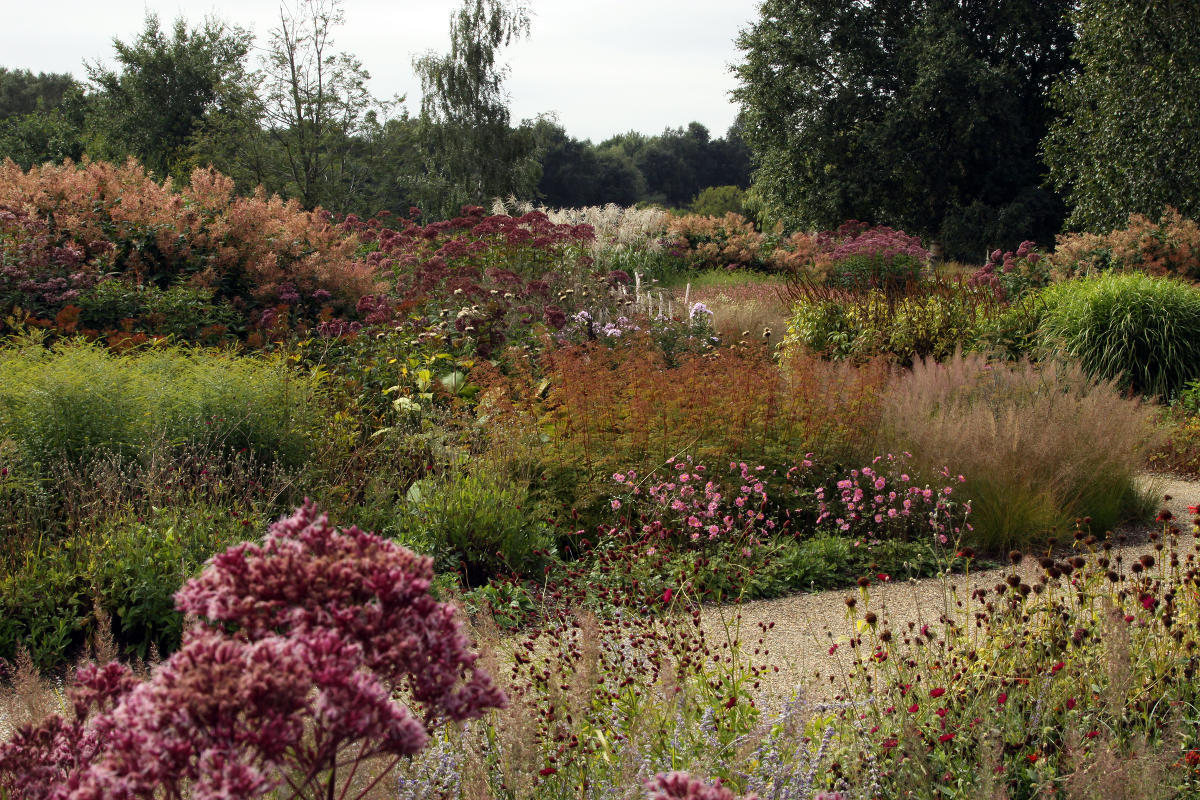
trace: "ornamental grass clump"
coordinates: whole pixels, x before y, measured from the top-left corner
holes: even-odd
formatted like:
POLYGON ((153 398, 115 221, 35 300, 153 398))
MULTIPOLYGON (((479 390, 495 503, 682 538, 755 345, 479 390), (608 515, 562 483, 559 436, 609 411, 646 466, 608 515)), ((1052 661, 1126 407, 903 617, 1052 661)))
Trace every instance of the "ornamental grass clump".
POLYGON ((318 402, 323 384, 320 374, 294 371, 281 356, 254 358, 221 351, 192 350, 175 346, 160 345, 116 354, 96 343, 67 339, 47 348, 39 335, 12 339, 0 353, 0 436, 14 443, 21 464, 35 474, 58 462, 79 463, 115 455, 132 461, 144 458, 160 441, 175 449, 200 446, 223 452, 248 452, 261 461, 297 466, 310 458, 316 447, 313 435, 324 413, 318 402))
POLYGON ((440 725, 479 717, 506 704, 506 697, 475 664, 477 657, 459 627, 453 606, 435 601, 429 593, 432 561, 356 528, 337 530, 308 502, 293 515, 272 526, 263 544, 241 544, 219 555, 175 596, 179 610, 198 618, 179 651, 142 680, 118 662, 80 668, 70 693, 74 715, 56 715, 21 729, 0 748, 0 791, 22 798, 250 798, 265 795, 296 798, 365 797, 404 758, 418 753, 440 725))
POLYGON ((1151 408, 1121 394, 1112 382, 1094 380, 1078 366, 1053 362, 990 363, 981 354, 958 355, 939 365, 930 358, 915 362, 911 371, 898 377, 886 392, 884 417, 891 446, 911 452, 914 473, 933 474, 944 464, 953 463, 968 479, 955 492, 971 502, 973 531, 964 538, 968 543, 993 552, 1068 534, 1077 518, 1089 517, 1096 532, 1148 513, 1146 499, 1135 481, 1153 431, 1151 408))
POLYGON ((1176 279, 1151 277, 1140 272, 1099 274, 1051 285, 1039 295, 1045 306, 1037 335, 1043 350, 1075 359, 1096 378, 1115 380, 1122 389, 1128 388, 1138 393, 1170 399, 1190 381, 1200 376, 1200 289, 1176 279))

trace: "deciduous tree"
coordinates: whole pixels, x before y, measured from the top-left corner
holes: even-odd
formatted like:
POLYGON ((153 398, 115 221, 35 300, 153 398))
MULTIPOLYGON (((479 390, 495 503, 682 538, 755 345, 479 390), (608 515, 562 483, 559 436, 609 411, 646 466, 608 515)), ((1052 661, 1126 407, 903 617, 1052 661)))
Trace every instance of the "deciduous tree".
POLYGON ((1200 51, 1200 7, 1192 0, 1082 0, 1075 18, 1080 36, 1075 52, 1080 69, 1063 75, 1054 90, 1054 105, 1061 115, 1054 121, 1044 145, 1052 182, 1067 195, 1071 211, 1067 224, 1073 228, 1103 233, 1124 225, 1131 212, 1156 216, 1169 204, 1191 217, 1200 215, 1200 51))
POLYGON ((851 217, 897 226, 944 243, 951 254, 978 257, 985 247, 1050 236, 1057 230, 1062 213, 1055 197, 1041 187, 1044 170, 1038 158, 1038 145, 1050 121, 1046 93, 1051 81, 1068 67, 1073 32, 1064 16, 1072 0, 993 2, 982 0, 765 0, 758 21, 742 32, 737 42, 746 57, 735 69, 746 137, 758 161, 755 184, 773 216, 802 227, 832 227, 851 217))

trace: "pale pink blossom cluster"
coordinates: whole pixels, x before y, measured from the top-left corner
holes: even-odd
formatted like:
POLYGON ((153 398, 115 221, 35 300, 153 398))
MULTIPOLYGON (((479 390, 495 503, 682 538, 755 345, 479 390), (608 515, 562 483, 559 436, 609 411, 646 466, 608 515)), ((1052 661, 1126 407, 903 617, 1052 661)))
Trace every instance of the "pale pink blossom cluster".
POLYGON ((178 610, 202 619, 185 635, 182 647, 145 680, 136 680, 124 665, 89 666, 79 670, 71 693, 75 718, 52 717, 35 727, 26 727, 0 748, 0 795, 38 800, 88 800, 167 797, 218 798, 250 798, 281 790, 284 798, 333 793, 338 769, 353 776, 353 766, 369 758, 410 756, 425 746, 431 730, 446 721, 475 718, 506 703, 505 695, 474 664, 477 659, 450 606, 431 598, 432 561, 355 527, 339 531, 308 502, 292 516, 273 524, 263 544, 241 544, 219 555, 175 596, 178 610))
POLYGON ((684 772, 659 773, 652 779, 646 782, 647 800, 757 800, 757 796, 752 794, 741 799, 727 788, 718 783, 711 783, 694 777, 684 772))
POLYGON ((936 489, 927 485, 919 487, 905 470, 904 462, 911 454, 876 456, 871 465, 850 471, 849 476, 837 482, 835 496, 829 498, 823 486, 815 490, 818 507, 817 526, 831 526, 839 533, 859 536, 869 543, 896 538, 908 538, 922 530, 931 531, 939 544, 947 544, 951 538, 971 529, 966 520, 970 513, 970 503, 959 504, 951 499, 955 484, 966 481, 963 475, 952 476, 947 467, 940 472, 948 484, 936 489))
MULTIPOLYGON (((655 473, 647 477, 654 480, 643 493, 634 471, 613 474, 614 481, 628 489, 630 498, 637 500, 642 522, 641 531, 651 538, 680 538, 694 542, 715 540, 737 534, 764 534, 774 529, 777 522, 767 518, 763 511, 767 498, 767 490, 761 476, 764 466, 750 467, 744 463, 731 462, 730 467, 737 489, 728 496, 720 483, 709 476, 708 468, 688 456, 682 459, 670 458, 665 465, 669 472, 665 479, 655 473)), ((623 501, 614 497, 611 502, 613 509, 620 509, 623 501)))

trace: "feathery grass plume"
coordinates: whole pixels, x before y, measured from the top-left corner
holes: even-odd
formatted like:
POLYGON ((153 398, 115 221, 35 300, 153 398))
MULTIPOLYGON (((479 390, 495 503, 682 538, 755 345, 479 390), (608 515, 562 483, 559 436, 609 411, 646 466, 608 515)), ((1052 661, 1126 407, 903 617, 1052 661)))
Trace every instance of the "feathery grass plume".
POLYGON ((589 225, 596 233, 591 247, 595 252, 632 247, 639 248, 658 249, 661 245, 660 240, 666 232, 669 214, 661 208, 652 207, 640 208, 619 206, 613 203, 602 206, 553 209, 543 206, 537 206, 511 197, 507 199, 496 198, 493 202, 492 214, 525 214, 536 211, 545 214, 553 223, 572 226, 589 225))
POLYGON ((893 447, 912 451, 915 463, 928 471, 949 462, 969 478, 959 493, 972 501, 973 534, 965 541, 994 552, 1067 533, 1077 518, 1090 517, 1097 532, 1150 511, 1134 480, 1152 435, 1151 410, 1135 400, 1123 397, 1112 383, 1090 379, 1079 366, 1057 363, 991 363, 979 354, 957 355, 940 364, 928 359, 916 361, 911 372, 898 377, 886 393, 884 416, 893 447))

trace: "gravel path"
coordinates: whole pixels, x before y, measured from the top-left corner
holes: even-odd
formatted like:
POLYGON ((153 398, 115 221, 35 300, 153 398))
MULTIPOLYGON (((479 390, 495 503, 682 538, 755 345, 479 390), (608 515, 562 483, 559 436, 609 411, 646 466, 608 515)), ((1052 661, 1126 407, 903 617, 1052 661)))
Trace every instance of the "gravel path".
MULTIPOLYGON (((763 686, 767 696, 782 697, 802 685, 810 696, 829 694, 827 676, 840 673, 848 663, 841 660, 849 648, 844 648, 831 658, 828 651, 834 640, 849 634, 845 597, 859 594, 855 589, 827 591, 747 603, 734 610, 727 606, 707 609, 701 621, 711 641, 725 641, 725 625, 740 610, 741 640, 754 648, 760 635, 759 623, 774 624, 762 642, 770 654, 769 662, 780 667, 763 686), (814 678, 818 671, 826 677, 823 681, 814 678)), ((910 620, 919 625, 936 622, 944 612, 945 595, 941 579, 934 578, 897 583, 873 584, 870 590, 870 607, 895 631, 907 626, 910 620)), ((1169 494, 1173 498, 1165 505, 1185 527, 1191 518, 1186 507, 1200 503, 1200 482, 1179 480, 1166 475, 1145 475, 1145 485, 1160 495, 1169 494)), ((1131 544, 1113 551, 1123 553, 1126 564, 1152 550, 1145 537, 1156 525, 1127 530, 1131 544)), ((994 587, 1004 571, 996 569, 971 574, 969 589, 961 576, 954 580, 960 597, 965 600, 976 586, 994 587)), ((1027 583, 1043 573, 1037 562, 1027 557, 1019 569, 1027 583)))

